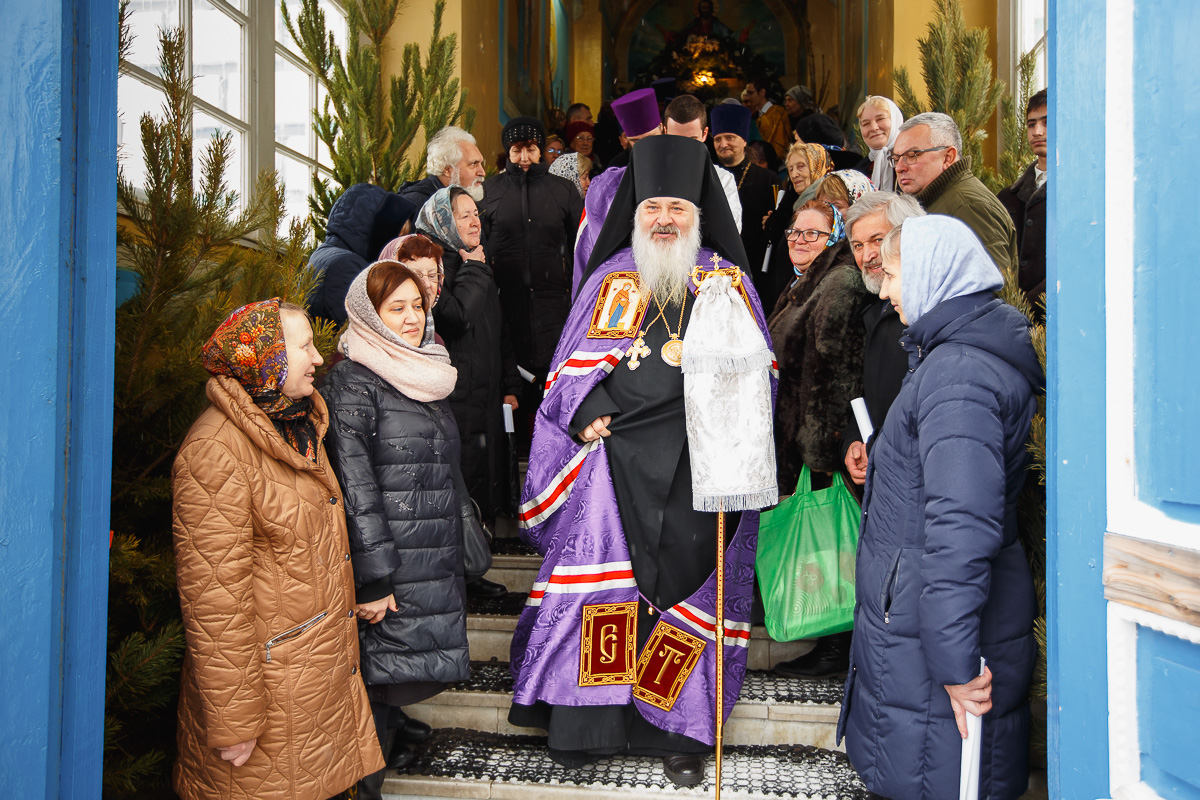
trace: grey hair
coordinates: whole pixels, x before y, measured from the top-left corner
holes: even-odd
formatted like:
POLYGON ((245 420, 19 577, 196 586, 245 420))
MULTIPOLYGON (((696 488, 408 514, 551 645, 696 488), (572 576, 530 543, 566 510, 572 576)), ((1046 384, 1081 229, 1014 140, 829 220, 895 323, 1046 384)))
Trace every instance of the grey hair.
POLYGON ((909 130, 920 125, 928 126, 930 130, 930 144, 936 147, 947 146, 954 147, 957 155, 962 156, 962 138, 958 126, 949 115, 938 112, 925 112, 914 116, 905 121, 899 128, 901 132, 909 130))
POLYGON ((899 262, 901 257, 901 245, 902 225, 897 225, 888 232, 884 237, 880 246, 880 257, 883 262, 893 264, 899 262))
POLYGON ((882 211, 890 228, 898 228, 905 219, 927 215, 914 196, 889 192, 874 191, 863 194, 849 208, 844 215, 845 228, 848 236, 852 235, 853 226, 863 218, 882 211))
POLYGON ((437 131, 429 140, 427 144, 427 152, 426 171, 428 175, 441 176, 445 169, 456 167, 463 157, 462 144, 476 145, 476 140, 474 136, 463 129, 453 126, 447 126, 437 131))

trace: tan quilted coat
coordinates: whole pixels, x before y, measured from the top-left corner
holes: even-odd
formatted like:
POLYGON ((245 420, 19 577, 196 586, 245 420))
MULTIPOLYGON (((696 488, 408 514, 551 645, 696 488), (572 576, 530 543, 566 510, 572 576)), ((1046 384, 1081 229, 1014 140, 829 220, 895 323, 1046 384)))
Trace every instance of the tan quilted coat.
MULTIPOLYGON (((313 465, 293 450, 235 380, 218 376, 207 383, 207 394, 212 403, 192 427, 173 466, 174 538, 187 648, 181 683, 175 789, 184 800, 219 798, 276 798, 326 800, 384 765, 360 673, 351 566, 341 493, 322 446, 313 465), (257 737, 257 745, 245 765, 234 768, 214 750, 257 737)), ((324 400, 313 394, 313 414, 321 436, 329 424, 324 400)))

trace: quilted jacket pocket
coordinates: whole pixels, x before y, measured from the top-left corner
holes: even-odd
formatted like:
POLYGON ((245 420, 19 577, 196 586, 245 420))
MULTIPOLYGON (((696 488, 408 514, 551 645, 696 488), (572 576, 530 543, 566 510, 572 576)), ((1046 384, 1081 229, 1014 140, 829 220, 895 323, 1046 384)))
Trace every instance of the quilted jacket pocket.
POLYGON ((265 659, 268 664, 272 661, 271 652, 272 647, 295 639, 302 635, 313 627, 324 618, 326 617, 328 612, 321 612, 320 614, 269 639, 265 644, 266 657, 265 659))

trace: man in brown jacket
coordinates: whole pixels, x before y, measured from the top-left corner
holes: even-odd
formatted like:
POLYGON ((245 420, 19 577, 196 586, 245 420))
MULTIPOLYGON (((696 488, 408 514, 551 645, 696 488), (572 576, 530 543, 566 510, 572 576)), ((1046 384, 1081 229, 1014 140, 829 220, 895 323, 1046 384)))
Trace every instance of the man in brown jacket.
POLYGON ((1014 274, 1017 258, 1017 242, 1015 229, 1008 211, 980 180, 972 174, 970 161, 961 157, 963 138, 951 116, 936 112, 926 112, 912 117, 902 124, 890 157, 896 171, 898 188, 904 193, 915 196, 927 213, 953 216, 965 223, 977 236, 1003 276, 1014 274))

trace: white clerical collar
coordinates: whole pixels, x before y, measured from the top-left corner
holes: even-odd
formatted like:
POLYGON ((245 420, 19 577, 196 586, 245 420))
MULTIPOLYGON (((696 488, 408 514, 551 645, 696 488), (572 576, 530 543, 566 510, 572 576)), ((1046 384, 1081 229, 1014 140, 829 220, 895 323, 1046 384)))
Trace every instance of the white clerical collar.
POLYGON ((772 101, 766 100, 764 104, 761 108, 759 112, 761 114, 765 114, 773 105, 772 101))

